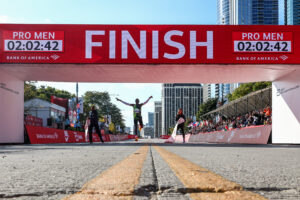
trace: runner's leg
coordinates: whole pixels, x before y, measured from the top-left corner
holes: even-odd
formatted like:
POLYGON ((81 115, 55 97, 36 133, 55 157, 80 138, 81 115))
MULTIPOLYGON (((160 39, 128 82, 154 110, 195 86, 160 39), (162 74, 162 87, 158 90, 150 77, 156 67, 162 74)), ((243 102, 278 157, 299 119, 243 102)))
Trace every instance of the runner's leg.
POLYGON ((104 143, 104 141, 103 141, 101 133, 99 129, 99 125, 97 124, 95 124, 95 128, 98 135, 102 143, 104 143))
POLYGON ((93 124, 91 123, 88 128, 89 134, 89 139, 90 143, 93 143, 92 134, 92 132, 93 124))
POLYGON ((138 129, 137 123, 138 121, 135 117, 134 119, 134 133, 137 137, 137 127, 138 129))
POLYGON ((181 129, 182 134, 183 138, 183 143, 185 143, 185 137, 184 126, 182 126, 181 129))
POLYGON ((143 124, 142 117, 138 117, 140 118, 138 119, 140 127, 143 128, 143 124))

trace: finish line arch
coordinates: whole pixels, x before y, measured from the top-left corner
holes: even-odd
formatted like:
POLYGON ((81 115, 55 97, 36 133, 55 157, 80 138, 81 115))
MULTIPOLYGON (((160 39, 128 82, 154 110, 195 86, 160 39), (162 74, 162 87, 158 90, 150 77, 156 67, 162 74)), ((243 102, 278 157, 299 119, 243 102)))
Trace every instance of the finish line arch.
POLYGON ((28 80, 43 81, 84 82, 113 82, 152 83, 224 83, 266 81, 273 81, 273 116, 272 139, 273 143, 300 143, 300 109, 299 105, 300 93, 300 26, 253 26, 245 25, 241 26, 219 25, 59 25, 17 24, 0 24, 0 143, 23 143, 23 135, 24 81, 28 80))

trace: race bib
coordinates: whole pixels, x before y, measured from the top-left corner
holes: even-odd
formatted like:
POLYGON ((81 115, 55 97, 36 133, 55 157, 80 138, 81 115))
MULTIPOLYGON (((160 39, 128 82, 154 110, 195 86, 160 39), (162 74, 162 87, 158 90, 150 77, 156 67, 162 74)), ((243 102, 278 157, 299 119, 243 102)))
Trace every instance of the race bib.
POLYGON ((140 109, 136 108, 134 110, 135 113, 140 113, 140 109))

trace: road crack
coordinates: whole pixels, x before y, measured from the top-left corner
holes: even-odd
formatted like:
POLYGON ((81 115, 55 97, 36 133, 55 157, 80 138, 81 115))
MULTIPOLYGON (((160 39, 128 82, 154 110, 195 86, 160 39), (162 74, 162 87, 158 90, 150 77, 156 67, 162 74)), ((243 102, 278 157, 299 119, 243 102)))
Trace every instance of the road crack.
POLYGON ((69 194, 73 194, 77 192, 80 188, 68 188, 64 190, 53 190, 41 192, 28 193, 10 194, 11 195, 5 194, 0 194, 0 199, 4 198, 8 199, 11 198, 28 197, 35 197, 48 196, 48 197, 57 195, 62 194, 64 195, 69 194))

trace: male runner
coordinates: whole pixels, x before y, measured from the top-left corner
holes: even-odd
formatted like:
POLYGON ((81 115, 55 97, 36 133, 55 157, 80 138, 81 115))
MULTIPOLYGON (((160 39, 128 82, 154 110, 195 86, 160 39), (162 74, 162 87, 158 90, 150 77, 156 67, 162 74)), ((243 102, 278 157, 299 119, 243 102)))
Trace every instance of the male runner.
POLYGON ((93 143, 92 130, 94 126, 96 130, 96 132, 98 135, 102 143, 104 143, 104 142, 102 138, 101 133, 99 129, 98 120, 99 120, 98 115, 98 113, 94 105, 93 107, 92 105, 91 109, 90 118, 90 122, 88 130, 89 130, 89 136, 90 144, 92 144, 93 143))
POLYGON ((137 127, 138 121, 141 128, 143 128, 143 123, 142 119, 141 110, 142 106, 146 104, 151 98, 153 98, 151 95, 144 103, 140 104, 139 105, 139 101, 138 97, 135 101, 137 103, 133 104, 130 104, 121 100, 117 98, 116 99, 116 100, 121 102, 126 105, 131 106, 133 107, 134 123, 134 132, 136 136, 137 134, 137 127))

